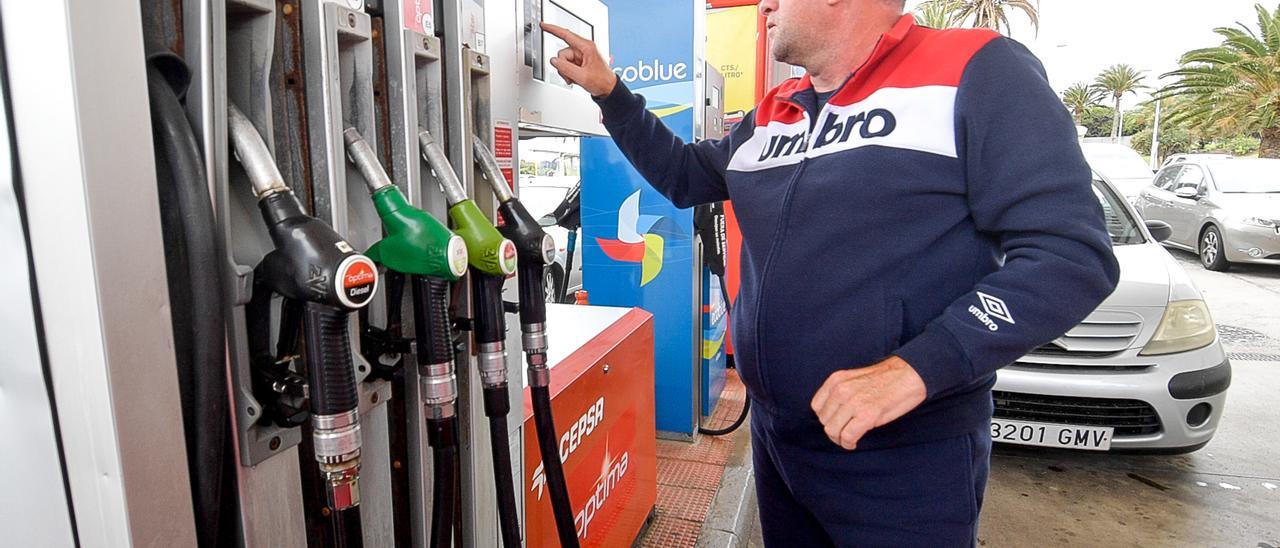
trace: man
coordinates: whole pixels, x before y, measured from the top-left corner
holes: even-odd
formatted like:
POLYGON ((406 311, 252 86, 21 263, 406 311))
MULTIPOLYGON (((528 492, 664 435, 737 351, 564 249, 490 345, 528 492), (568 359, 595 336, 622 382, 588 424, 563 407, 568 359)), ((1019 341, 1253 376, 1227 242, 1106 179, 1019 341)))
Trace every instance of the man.
POLYGON ((732 320, 737 365, 754 404, 751 430, 763 535, 770 546, 972 546, 989 468, 991 395, 996 370, 1073 327, 1113 291, 1119 272, 1071 118, 1047 82, 1041 64, 1020 44, 984 29, 939 31, 917 26, 900 0, 761 0, 775 58, 805 68, 806 76, 779 84, 724 140, 686 144, 674 136, 618 79, 590 41, 548 24, 543 28, 570 44, 551 62, 564 78, 595 95, 610 135, 645 179, 680 207, 732 199, 743 235, 741 290, 732 320))

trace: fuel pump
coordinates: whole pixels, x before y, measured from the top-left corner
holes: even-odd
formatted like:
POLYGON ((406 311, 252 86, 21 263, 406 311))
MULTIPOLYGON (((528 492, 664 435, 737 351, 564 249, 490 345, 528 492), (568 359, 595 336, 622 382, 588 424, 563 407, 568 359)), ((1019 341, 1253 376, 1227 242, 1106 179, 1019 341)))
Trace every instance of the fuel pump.
POLYGON ((449 284, 461 278, 467 271, 468 255, 465 241, 427 213, 411 205, 378 162, 376 154, 355 128, 349 128, 343 132, 349 158, 363 174, 386 235, 367 251, 373 260, 391 270, 410 276, 413 298, 416 356, 422 400, 427 412, 428 440, 433 450, 434 462, 431 547, 450 547, 457 479, 454 473, 458 464, 457 431, 457 388, 449 313, 449 284))
POLYGON ((526 358, 539 447, 561 545, 565 547, 577 547, 579 543, 559 450, 552 412, 550 389, 550 370, 547 363, 546 309, 543 269, 554 261, 556 249, 554 241, 513 194, 490 148, 480 138, 473 138, 475 157, 500 204, 498 210, 504 222, 499 228, 500 232, 515 243, 519 259, 518 294, 523 348, 526 358))
MULTIPOLYGON (((228 126, 233 151, 245 170, 257 196, 259 208, 275 247, 254 270, 254 289, 249 308, 259 316, 270 313, 271 299, 278 294, 285 299, 281 312, 278 363, 294 358, 299 318, 302 324, 308 374, 305 390, 312 427, 315 458, 324 477, 335 542, 339 546, 359 546, 363 544, 359 513, 360 495, 359 482, 361 442, 358 408, 359 397, 348 336, 349 314, 368 304, 377 291, 379 278, 373 261, 356 251, 329 226, 305 213, 301 203, 283 180, 266 145, 251 122, 233 104, 228 107, 228 126)), ((287 385, 276 389, 289 390, 287 385)))
POLYGON ((469 257, 474 323, 472 327, 476 346, 477 366, 483 391, 485 415, 489 418, 494 473, 497 486, 498 505, 503 545, 512 548, 520 546, 521 533, 514 492, 507 419, 510 408, 505 342, 506 329, 502 293, 503 281, 517 270, 517 246, 499 233, 465 192, 465 188, 453 170, 444 151, 428 130, 419 131, 421 153, 439 180, 449 206, 448 213, 457 233, 465 240, 469 257))

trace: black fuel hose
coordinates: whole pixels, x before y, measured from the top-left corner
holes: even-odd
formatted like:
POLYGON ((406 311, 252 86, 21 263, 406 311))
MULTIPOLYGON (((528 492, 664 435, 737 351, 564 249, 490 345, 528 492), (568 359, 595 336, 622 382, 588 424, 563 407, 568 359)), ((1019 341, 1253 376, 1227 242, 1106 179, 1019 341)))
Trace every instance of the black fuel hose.
POLYGON ((354 548, 363 546, 363 537, 360 513, 360 507, 356 505, 344 510, 333 510, 331 516, 332 525, 334 533, 334 544, 336 548, 354 548))
MULTIPOLYGON (((750 412, 750 397, 744 395, 743 407, 735 421, 726 427, 719 429, 712 429, 701 427, 698 428, 699 433, 706 435, 717 436, 727 435, 737 430, 744 423, 750 412)), ((732 306, 730 300, 725 277, 721 276, 720 290, 725 303, 726 313, 730 313, 732 306)))
MULTIPOLYGON (((543 467, 550 495, 556 528, 562 548, 578 548, 579 542, 556 436, 549 388, 550 372, 547 362, 546 306, 545 269, 554 257, 554 242, 517 198, 510 196, 499 205, 498 210, 505 223, 498 229, 516 245, 518 253, 518 308, 522 334, 522 345, 527 361, 535 424, 543 467)), ((476 147, 491 182, 500 194, 505 188, 505 181, 495 163, 483 161, 492 157, 486 146, 477 140, 476 147)), ((551 290, 558 292, 558 287, 551 290)))
POLYGON ((431 533, 429 547, 434 548, 450 548, 454 519, 456 513, 454 503, 457 492, 458 479, 455 472, 459 461, 457 442, 457 416, 441 420, 428 420, 429 443, 433 450, 433 492, 431 533))
POLYGON ((551 500, 558 533, 562 548, 579 547, 579 543, 562 462, 560 458, 556 433, 552 416, 550 391, 548 386, 531 386, 531 392, 535 426, 547 484, 551 500))
MULTIPOLYGON (((433 496, 431 514, 432 518, 429 547, 434 548, 450 548, 456 512, 454 502, 459 489, 456 471, 459 465, 457 418, 454 409, 456 398, 455 392, 451 401, 439 404, 448 408, 447 416, 427 419, 428 442, 433 454, 433 496)), ((417 361, 420 368, 451 362, 455 359, 449 310, 450 284, 443 279, 414 275, 411 279, 414 300, 415 336, 417 343, 417 361)), ((457 381, 449 380, 451 386, 457 381)))
MULTIPOLYGON (((530 385, 535 425, 547 488, 549 492, 558 535, 562 548, 578 548, 579 542, 574 517, 559 449, 552 408, 545 347, 532 352, 526 347, 526 358, 531 369, 530 385), (543 368, 542 379, 534 370, 543 368)), ((539 262, 529 260, 519 262, 519 278, 520 319, 522 326, 544 325, 546 321, 546 308, 543 271, 545 267, 539 262)))
POLYGON ((225 362, 224 307, 220 237, 213 212, 201 148, 179 99, 190 78, 183 60, 167 52, 148 57, 147 70, 153 138, 156 150, 158 191, 161 205, 173 328, 189 471, 199 547, 220 546, 230 538, 220 530, 221 514, 234 511, 223 506, 233 497, 234 482, 223 476, 231 455, 225 362))
POLYGON ((521 535, 515 496, 507 417, 510 408, 508 387, 504 384, 498 387, 483 389, 485 411, 488 417, 494 475, 497 486, 498 506, 502 539, 504 548, 517 548, 521 546, 521 535))
POLYGON ((516 505, 507 421, 510 405, 505 360, 504 342, 506 332, 505 313, 502 296, 503 277, 483 273, 473 269, 470 276, 472 282, 475 343, 480 349, 479 363, 485 414, 489 418, 492 456, 501 531, 504 548, 517 548, 521 546, 520 524, 516 505))

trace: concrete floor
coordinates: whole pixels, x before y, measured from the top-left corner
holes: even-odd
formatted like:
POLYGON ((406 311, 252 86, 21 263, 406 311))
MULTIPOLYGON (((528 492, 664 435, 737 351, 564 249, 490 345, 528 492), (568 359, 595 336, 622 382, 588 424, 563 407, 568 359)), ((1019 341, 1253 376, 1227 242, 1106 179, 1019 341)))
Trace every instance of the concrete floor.
MULTIPOLYGON (((1280 267, 1237 266, 1227 274, 1202 270, 1192 254, 1172 251, 1204 293, 1228 352, 1233 354, 1234 377, 1218 433, 1207 447, 1186 456, 1117 455, 998 446, 994 454, 979 538, 981 546, 996 547, 1052 545, 1091 546, 1214 546, 1280 548, 1280 359, 1280 267), (1271 361, 1244 360, 1238 355, 1246 353, 1271 361)), ((748 537, 750 546, 763 546, 757 527, 748 537)))

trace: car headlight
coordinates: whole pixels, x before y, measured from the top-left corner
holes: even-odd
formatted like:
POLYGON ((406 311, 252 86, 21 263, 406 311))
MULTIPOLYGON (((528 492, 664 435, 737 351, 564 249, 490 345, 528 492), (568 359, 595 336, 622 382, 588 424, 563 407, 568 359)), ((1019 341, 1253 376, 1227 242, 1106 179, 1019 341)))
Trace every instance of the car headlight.
POLYGON ((1242 219, 1242 223, 1247 225, 1268 228, 1276 228, 1277 224, 1275 220, 1268 219, 1257 217, 1249 217, 1242 219))
POLYGON ((1154 335, 1140 355, 1162 355, 1199 349, 1212 343, 1216 337, 1216 329, 1204 300, 1183 300, 1170 302, 1154 335))

